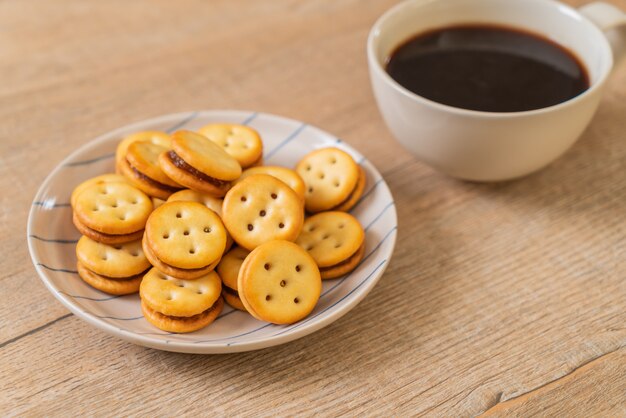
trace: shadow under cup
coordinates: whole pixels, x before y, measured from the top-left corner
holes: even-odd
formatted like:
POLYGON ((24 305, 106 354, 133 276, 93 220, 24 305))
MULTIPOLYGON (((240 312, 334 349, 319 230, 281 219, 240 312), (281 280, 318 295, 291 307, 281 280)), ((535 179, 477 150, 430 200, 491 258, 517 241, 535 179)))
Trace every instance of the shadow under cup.
POLYGON ((385 122, 398 141, 424 162, 449 175, 467 180, 490 181, 506 180, 526 175, 547 165, 567 150, 578 138, 590 121, 599 103, 601 89, 613 65, 611 49, 602 31, 580 13, 566 5, 550 0, 410 0, 394 7, 381 17, 372 28, 368 41, 368 58, 373 91, 385 122), (521 112, 497 113, 469 110, 444 105, 419 96, 394 81, 385 70, 386 61, 396 47, 417 34, 435 29, 464 24, 493 24, 526 30, 553 41, 574 53, 585 67, 589 76, 590 87, 580 95, 554 106, 521 112))

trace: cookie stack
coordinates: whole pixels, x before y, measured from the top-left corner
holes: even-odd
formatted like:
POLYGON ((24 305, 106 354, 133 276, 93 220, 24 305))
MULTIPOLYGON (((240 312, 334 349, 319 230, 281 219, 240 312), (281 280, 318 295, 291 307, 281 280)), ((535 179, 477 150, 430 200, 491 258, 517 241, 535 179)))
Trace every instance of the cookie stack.
POLYGON ((88 180, 76 187, 71 198, 74 224, 83 235, 76 248, 79 275, 85 282, 102 291, 118 295, 139 292, 142 312, 147 320, 158 328, 171 332, 191 332, 209 325, 221 312, 224 302, 261 320, 279 324, 288 324, 301 320, 313 310, 320 296, 322 279, 337 278, 353 270, 363 258, 365 233, 359 222, 346 212, 356 204, 365 187, 365 173, 350 155, 336 148, 319 149, 305 156, 294 169, 262 165, 263 143, 258 133, 249 127, 235 124, 210 124, 197 132, 179 131, 171 135, 160 132, 139 132, 121 140, 116 153, 116 174, 107 174, 88 180))

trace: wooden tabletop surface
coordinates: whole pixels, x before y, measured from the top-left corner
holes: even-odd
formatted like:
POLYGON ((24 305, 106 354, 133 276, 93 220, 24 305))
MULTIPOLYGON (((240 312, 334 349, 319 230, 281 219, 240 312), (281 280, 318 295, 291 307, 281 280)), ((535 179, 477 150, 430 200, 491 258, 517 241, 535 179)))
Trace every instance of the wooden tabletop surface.
MULTIPOLYGON (((0 136, 0 404, 0 415, 280 415, 311 414, 473 416, 481 413, 520 416, 626 416, 626 64, 614 72, 594 121, 573 148, 545 170, 517 181, 498 184, 476 184, 453 180, 416 161, 394 141, 379 115, 369 85, 364 46, 369 27, 395 1, 153 1, 9 0, 0 2, 0 136), (133 345, 103 333, 70 313, 44 288, 31 263, 26 243, 26 221, 32 199, 43 179, 68 153, 100 134, 143 118, 198 109, 248 109, 288 116, 327 129, 361 151, 383 174, 395 197, 399 219, 397 247, 388 269, 374 290, 354 310, 330 326, 295 342, 255 352, 210 356, 175 354, 133 345)), ((611 1, 626 10, 626 0, 611 1)))

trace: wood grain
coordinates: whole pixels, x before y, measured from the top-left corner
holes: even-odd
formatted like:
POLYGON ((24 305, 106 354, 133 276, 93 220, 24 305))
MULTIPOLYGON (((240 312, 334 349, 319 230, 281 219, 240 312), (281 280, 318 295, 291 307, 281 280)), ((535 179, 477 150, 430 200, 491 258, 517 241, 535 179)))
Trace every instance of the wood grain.
MULTIPOLYGON (((626 416, 626 120, 626 64, 613 74, 595 119, 575 146, 547 169, 518 181, 489 185, 460 182, 437 173, 411 158, 390 136, 378 113, 369 88, 364 46, 369 27, 394 1, 192 1, 94 1, 8 0, 0 3, 0 216, 0 372, 0 414, 25 416, 52 415, 393 415, 472 416, 481 414, 510 416, 626 416), (383 173, 395 196, 400 225, 397 249, 388 270, 372 293, 348 315, 313 335, 279 347, 238 355, 200 356, 167 353, 131 345, 100 332, 69 313, 45 290, 32 267, 25 241, 26 218, 37 187, 64 155, 97 135, 128 123, 166 113, 213 108, 253 109, 300 119, 334 133, 364 153, 383 173)), ((615 5, 626 9, 626 0, 612 0, 615 5)))

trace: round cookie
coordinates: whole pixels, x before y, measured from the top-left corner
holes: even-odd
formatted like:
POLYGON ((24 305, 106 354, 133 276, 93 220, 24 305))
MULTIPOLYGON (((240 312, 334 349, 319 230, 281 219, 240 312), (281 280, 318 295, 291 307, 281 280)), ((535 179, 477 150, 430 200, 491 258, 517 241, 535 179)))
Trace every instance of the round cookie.
MULTIPOLYGON (((222 219, 222 209, 223 199, 218 198, 189 189, 184 189, 173 194, 168 198, 168 202, 175 201, 189 201, 201 203, 218 214, 222 219)), ((225 251, 229 250, 233 243, 233 239, 227 231, 227 242, 225 251)))
POLYGON ((221 147, 227 153, 237 160, 243 169, 259 163, 262 158, 263 152, 263 144, 257 131, 247 126, 237 124, 219 123, 206 125, 197 131, 221 147))
POLYGON ((298 196, 304 202, 305 194, 305 184, 301 177, 293 170, 284 167, 276 166, 258 166, 246 169, 235 183, 239 182, 248 177, 255 174, 265 174, 270 175, 282 181, 290 187, 298 196))
POLYGON ((169 134, 159 131, 143 131, 126 136, 117 146, 115 159, 116 161, 116 169, 119 173, 119 168, 120 162, 124 160, 126 156, 128 147, 134 142, 143 141, 162 146, 162 147, 171 148, 171 138, 169 134))
POLYGON ((159 328, 173 332, 190 332, 201 328, 212 322, 219 314, 224 306, 221 296, 221 280, 216 272, 211 272, 198 279, 190 281, 177 279, 164 274, 154 267, 145 275, 140 288, 140 295, 142 303, 142 310, 148 321, 159 328))
POLYGON ((117 245, 107 245, 93 240, 83 235, 78 242, 76 248, 76 255, 79 262, 94 273, 112 278, 127 278, 142 273, 148 269, 150 265, 143 252, 140 240, 117 245))
POLYGON ((161 153, 168 151, 168 148, 146 141, 136 141, 129 145, 125 158, 119 162, 118 167, 120 172, 135 186, 150 196, 166 199, 174 192, 182 188, 181 186, 169 178, 161 169, 158 162, 158 158, 161 153))
POLYGON ((126 183, 109 183, 93 184, 83 189, 76 199, 73 215, 74 222, 78 229, 86 235, 95 240, 100 241, 98 234, 92 234, 82 231, 87 229, 99 233, 104 237, 113 236, 118 236, 126 241, 130 241, 137 238, 134 233, 140 232, 144 227, 147 219, 153 208, 150 198, 134 187, 126 183))
POLYGON ((75 211, 72 214, 72 220, 74 225, 81 234, 86 236, 95 241, 110 245, 121 244, 137 240, 142 238, 144 231, 143 229, 132 233, 119 235, 107 234, 94 230, 81 223, 81 222, 77 217, 75 211))
POLYGON ((235 247, 223 256, 216 269, 223 283, 222 294, 227 303, 237 309, 247 311, 242 303, 238 293, 238 285, 237 283, 239 271, 242 264, 249 252, 249 251, 241 247, 235 247))
POLYGON ((77 196, 85 189, 95 184, 111 183, 120 182, 124 183, 128 183, 127 179, 123 176, 118 174, 105 174, 89 179, 83 182, 76 186, 71 195, 70 202, 71 207, 74 208, 77 196))
POLYGON ((347 213, 338 211, 318 213, 306 219, 303 225, 302 231, 296 242, 312 256, 319 268, 323 279, 335 278, 350 271, 358 265, 363 255, 365 235, 363 228, 355 217, 347 213))
POLYGON ((258 319, 278 324, 290 324, 305 318, 314 308, 320 296, 322 285, 319 270, 312 257, 304 250, 296 244, 288 241, 270 241, 258 247, 247 256, 242 265, 238 277, 238 287, 241 301, 251 315, 258 319))
POLYGON ((358 200, 360 194, 355 198, 355 193, 359 179, 362 174, 359 167, 350 155, 337 148, 324 148, 309 153, 297 164, 296 171, 302 178, 306 186, 305 197, 305 204, 306 210, 313 213, 331 209, 342 206, 346 201, 358 200))
POLYGON ((147 321, 156 327, 164 331, 175 333, 187 333, 196 331, 205 327, 215 321, 223 309, 224 303, 221 296, 212 307, 201 313, 190 317, 173 317, 165 315, 151 309, 141 299, 141 306, 142 312, 147 321))
POLYGON ((223 205, 223 219, 227 229, 235 241, 244 248, 251 250, 268 241, 275 240, 281 240, 294 241, 300 233, 304 217, 300 200, 293 190, 283 182, 271 176, 263 174, 259 174, 250 176, 237 184, 226 194, 223 205))
POLYGON ((146 223, 145 236, 145 243, 149 248, 149 252, 165 264, 181 269, 201 269, 219 261, 225 249, 226 243, 226 231, 222 222, 217 214, 203 205, 195 202, 167 202, 153 212, 146 223))
POLYGON ((123 279, 114 279, 97 274, 87 268, 79 260, 77 263, 77 269, 79 276, 84 281, 91 286, 103 292, 114 295, 123 295, 135 293, 139 290, 140 284, 142 280, 143 273, 123 279))
POLYGON ((347 212, 354 207, 359 200, 363 194, 365 188, 366 182, 366 176, 365 172, 362 167, 359 166, 359 177, 357 183, 354 190, 346 200, 340 204, 331 209, 335 211, 340 211, 347 212))
POLYGON ((158 259, 154 254, 148 245, 144 234, 142 241, 142 247, 146 257, 151 264, 162 272, 173 277, 186 280, 192 280, 203 276, 214 270, 220 260, 219 259, 205 267, 196 269, 182 269, 167 264, 158 259))
POLYGON ((241 167, 237 161, 216 144, 200 134, 189 131, 179 131, 173 134, 172 145, 172 150, 162 153, 159 157, 160 166, 169 177, 178 183, 192 189, 218 197, 223 197, 230 187, 230 182, 238 178, 241 174, 241 167))

